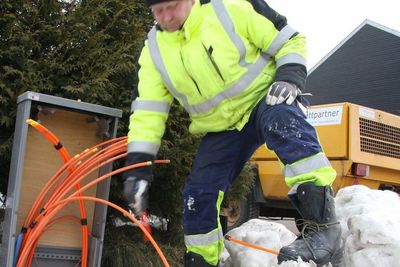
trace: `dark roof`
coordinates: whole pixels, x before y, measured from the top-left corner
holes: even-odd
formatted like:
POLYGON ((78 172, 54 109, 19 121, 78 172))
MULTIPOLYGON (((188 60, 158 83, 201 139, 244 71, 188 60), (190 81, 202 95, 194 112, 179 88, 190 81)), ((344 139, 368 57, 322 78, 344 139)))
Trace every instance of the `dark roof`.
POLYGON ((349 102, 394 113, 400 115, 400 32, 391 29, 369 20, 366 20, 358 27, 334 49, 310 70, 306 85, 307 91, 313 94, 309 99, 312 105, 340 102, 349 102))

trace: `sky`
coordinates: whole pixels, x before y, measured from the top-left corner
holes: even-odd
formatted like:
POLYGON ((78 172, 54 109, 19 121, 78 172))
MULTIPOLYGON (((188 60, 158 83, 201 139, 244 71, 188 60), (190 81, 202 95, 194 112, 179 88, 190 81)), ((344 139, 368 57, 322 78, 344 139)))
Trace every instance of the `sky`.
MULTIPOLYGON (((337 218, 342 226, 342 238, 344 245, 343 267, 398 267, 400 260, 400 195, 390 191, 373 190, 361 185, 354 185, 340 189, 335 198, 337 218)), ((292 242, 297 237, 282 224, 262 219, 254 219, 247 222, 238 228, 231 230, 227 234, 237 239, 266 248, 278 250, 283 246, 292 242)), ((263 267, 267 266, 296 267, 315 267, 314 263, 306 263, 300 260, 296 262, 290 261, 277 265, 277 256, 269 253, 244 246, 225 240, 225 248, 220 263, 220 267, 263 267)))
POLYGON ((307 68, 310 69, 322 59, 354 30, 367 19, 371 20, 389 28, 400 32, 400 21, 399 16, 400 4, 400 0, 382 0, 378 1, 372 0, 337 0, 333 1, 315 0, 265 0, 270 6, 282 15, 286 16, 290 25, 300 32, 306 35, 308 44, 308 61, 307 68))

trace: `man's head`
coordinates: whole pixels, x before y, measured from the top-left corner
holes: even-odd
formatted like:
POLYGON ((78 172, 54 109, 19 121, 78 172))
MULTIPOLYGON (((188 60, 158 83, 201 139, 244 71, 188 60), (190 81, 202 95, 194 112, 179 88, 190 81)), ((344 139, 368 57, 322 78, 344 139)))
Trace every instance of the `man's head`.
POLYGON ((195 1, 196 0, 146 0, 146 2, 150 7, 152 11, 153 15, 155 19, 164 30, 172 32, 180 29, 183 24, 189 15, 191 9, 195 1))

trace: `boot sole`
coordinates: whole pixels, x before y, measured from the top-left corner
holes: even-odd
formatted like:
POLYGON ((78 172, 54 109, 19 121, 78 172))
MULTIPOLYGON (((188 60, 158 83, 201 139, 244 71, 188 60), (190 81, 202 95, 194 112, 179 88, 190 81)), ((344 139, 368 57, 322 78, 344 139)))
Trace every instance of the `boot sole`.
POLYGON ((333 267, 343 267, 342 262, 344 251, 344 250, 343 246, 340 246, 340 247, 333 255, 330 262, 331 263, 333 267))
MULTIPOLYGON (((344 251, 344 247, 343 242, 344 241, 340 240, 340 244, 338 249, 333 253, 329 261, 322 263, 316 263, 317 267, 323 267, 330 263, 331 263, 332 267, 343 267, 342 262, 344 251)), ((292 260, 293 261, 297 261, 298 257, 302 258, 303 261, 313 261, 315 264, 315 261, 311 259, 304 259, 300 256, 296 256, 290 255, 280 252, 279 256, 278 257, 278 264, 282 263, 284 261, 288 261, 292 260), (281 259, 283 255, 284 260, 279 260, 280 257, 281 259)))

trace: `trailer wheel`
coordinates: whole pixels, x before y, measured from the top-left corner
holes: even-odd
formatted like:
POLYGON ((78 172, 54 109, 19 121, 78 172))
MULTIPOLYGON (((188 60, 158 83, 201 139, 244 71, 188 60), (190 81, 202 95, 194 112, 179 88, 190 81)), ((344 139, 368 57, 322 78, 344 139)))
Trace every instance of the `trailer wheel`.
POLYGON ((253 195, 249 194, 248 198, 241 201, 233 201, 229 203, 227 207, 221 209, 221 214, 227 217, 227 232, 237 227, 251 219, 258 218, 260 213, 259 204, 254 201, 252 196, 253 195))

